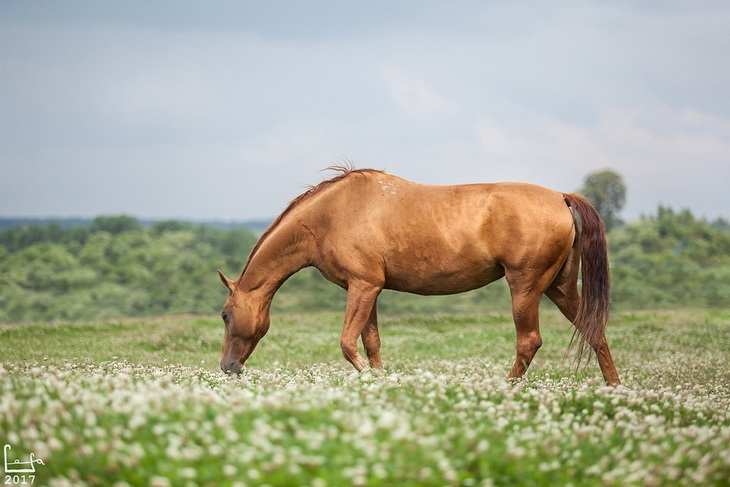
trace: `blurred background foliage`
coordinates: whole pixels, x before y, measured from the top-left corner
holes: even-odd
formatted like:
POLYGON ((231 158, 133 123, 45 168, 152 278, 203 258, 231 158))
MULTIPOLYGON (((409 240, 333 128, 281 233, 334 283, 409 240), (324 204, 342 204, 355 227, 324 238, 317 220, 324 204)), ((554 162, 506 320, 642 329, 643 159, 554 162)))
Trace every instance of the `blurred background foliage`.
MULTIPOLYGON (((132 216, 101 216, 86 225, 78 223, 66 227, 54 222, 21 225, 0 230, 0 321, 13 322, 88 320, 167 314, 214 314, 222 307, 226 293, 215 272, 218 267, 231 276, 238 275, 259 234, 251 229, 171 221, 141 223, 132 216)), ((661 205, 655 215, 645 216, 627 224, 619 220, 615 205, 611 210, 612 228, 608 234, 612 279, 612 302, 615 309, 643 309, 677 307, 730 307, 730 223, 721 219, 711 222, 697 218, 688 210, 677 211, 661 205)), ((454 296, 424 297, 385 291, 379 300, 380 313, 411 314, 509 312, 509 293, 503 280, 479 290, 454 296)), ((309 268, 297 273, 284 284, 273 302, 273 312, 332 310, 344 310, 345 291, 326 281, 316 269, 309 268)))
POLYGON ((220 306, 225 295, 215 273, 215 268, 238 269, 257 238, 253 231, 243 228, 218 228, 200 224, 166 221, 144 226, 130 216, 98 217, 88 227, 76 226, 64 229, 57 223, 24 226, 2 230, 0 236, 0 321, 22 321, 90 319, 175 313, 212 313, 220 306))

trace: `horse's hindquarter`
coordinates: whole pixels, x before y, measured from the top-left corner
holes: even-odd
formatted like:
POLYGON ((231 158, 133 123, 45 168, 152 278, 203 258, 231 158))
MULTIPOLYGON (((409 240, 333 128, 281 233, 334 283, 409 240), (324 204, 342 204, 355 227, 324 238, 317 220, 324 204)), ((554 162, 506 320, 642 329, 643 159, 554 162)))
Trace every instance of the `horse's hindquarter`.
POLYGON ((559 263, 562 264, 568 256, 575 237, 575 232, 572 215, 566 204, 562 193, 537 185, 522 183, 501 183, 496 186, 489 199, 488 214, 484 237, 489 243, 491 252, 504 267, 522 272, 543 272, 559 263))
POLYGON ((387 175, 377 178, 363 178, 355 191, 355 199, 345 212, 342 204, 336 213, 343 218, 331 221, 331 240, 337 247, 336 280, 348 280, 344 273, 371 273, 382 276, 384 288, 420 294, 452 294, 478 288, 502 277, 506 268, 522 267, 527 268, 549 267, 547 260, 566 259, 572 240, 572 219, 561 194, 538 186, 514 183, 481 184, 450 186, 421 185, 387 175))

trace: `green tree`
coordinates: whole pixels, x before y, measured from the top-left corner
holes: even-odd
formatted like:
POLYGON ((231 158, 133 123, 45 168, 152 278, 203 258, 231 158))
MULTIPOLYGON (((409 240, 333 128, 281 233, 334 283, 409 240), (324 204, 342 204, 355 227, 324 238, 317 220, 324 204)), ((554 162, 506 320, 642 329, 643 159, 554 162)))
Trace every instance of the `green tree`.
POLYGON ((721 217, 719 217, 711 223, 712 227, 718 230, 719 230, 730 233, 730 221, 727 220, 721 217))
POLYGON ((137 219, 131 216, 123 215, 117 216, 100 216, 95 218, 91 226, 91 231, 94 232, 104 231, 113 234, 117 234, 141 229, 141 225, 137 219))
POLYGON ((696 306, 730 306, 730 234, 714 228, 707 221, 695 218, 689 210, 675 211, 669 207, 659 206, 656 216, 643 217, 610 233, 609 242, 612 279, 612 298, 614 305, 621 307, 696 306))
POLYGON ((604 170, 587 175, 582 188, 579 192, 591 201, 603 218, 607 231, 619 224, 622 223, 618 216, 625 203, 626 197, 626 186, 621 176, 617 173, 611 170, 604 170))

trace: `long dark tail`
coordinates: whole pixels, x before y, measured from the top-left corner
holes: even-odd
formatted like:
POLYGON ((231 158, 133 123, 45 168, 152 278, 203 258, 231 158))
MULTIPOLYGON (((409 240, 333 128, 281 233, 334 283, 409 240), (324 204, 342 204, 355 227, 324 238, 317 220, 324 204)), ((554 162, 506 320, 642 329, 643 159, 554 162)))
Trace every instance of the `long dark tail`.
POLYGON ((590 355, 604 336, 608 320, 610 303, 610 278, 607 243, 604 224, 598 212, 586 198, 576 194, 564 194, 565 201, 574 211, 576 226, 579 231, 577 243, 580 249, 582 282, 581 299, 574 322, 575 331, 569 347, 569 351, 575 344, 577 335, 579 336, 577 352, 575 360, 577 368, 586 353, 590 355))

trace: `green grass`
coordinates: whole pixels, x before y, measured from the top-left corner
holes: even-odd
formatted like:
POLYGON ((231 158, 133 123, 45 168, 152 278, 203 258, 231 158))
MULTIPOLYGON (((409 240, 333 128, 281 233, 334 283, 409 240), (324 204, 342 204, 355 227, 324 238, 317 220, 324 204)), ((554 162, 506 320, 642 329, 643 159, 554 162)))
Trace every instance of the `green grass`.
POLYGON ((730 372, 726 365, 730 352, 730 312, 725 310, 614 313, 608 332, 623 387, 604 388, 595 360, 576 372, 564 354, 573 330, 559 314, 546 306, 542 314, 543 345, 524 380, 515 384, 504 379, 514 359, 514 330, 510 315, 397 317, 381 316, 382 353, 387 370, 358 374, 342 357, 338 346, 342 319, 340 314, 273 315, 271 328, 250 359, 240 379, 224 376, 218 369, 223 325, 219 318, 181 317, 107 322, 0 326, 0 443, 10 443, 18 456, 33 452, 46 463, 36 468, 36 485, 466 485, 727 485, 730 480, 730 372))

